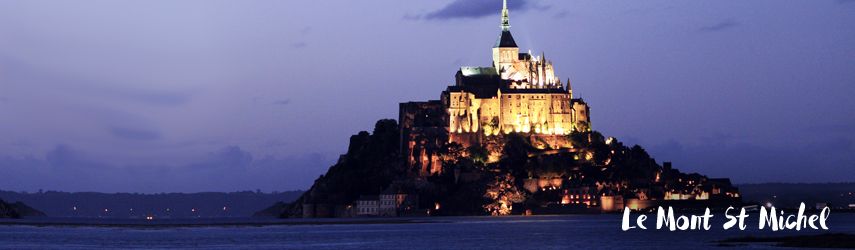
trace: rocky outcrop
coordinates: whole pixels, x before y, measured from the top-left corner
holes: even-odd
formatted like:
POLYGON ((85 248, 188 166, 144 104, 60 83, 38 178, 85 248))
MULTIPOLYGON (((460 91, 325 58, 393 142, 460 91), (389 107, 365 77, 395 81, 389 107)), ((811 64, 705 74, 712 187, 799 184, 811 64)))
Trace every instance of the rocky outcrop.
POLYGON ((290 204, 282 202, 277 202, 271 206, 260 211, 256 212, 251 216, 254 217, 269 217, 273 218, 281 216, 290 205, 290 204))
POLYGON ((351 136, 347 153, 341 156, 337 163, 315 181, 312 187, 297 200, 285 209, 281 217, 331 217, 346 213, 347 206, 363 194, 377 194, 390 185, 392 181, 405 175, 400 161, 399 146, 400 135, 398 125, 395 120, 380 120, 376 124, 372 133, 363 131, 351 136))
POLYGON ((26 204, 20 202, 12 203, 7 203, 0 199, 0 218, 11 218, 34 217, 45 216, 44 213, 26 205, 26 204))
POLYGON ((19 218, 21 217, 17 212, 11 205, 7 203, 2 200, 0 200, 0 218, 19 218))
POLYGON ((278 206, 271 207, 269 213, 281 209, 281 217, 333 217, 352 216, 358 198, 362 195, 378 195, 391 186, 418 199, 416 211, 424 211, 428 215, 491 215, 613 212, 628 207, 632 209, 645 209, 656 205, 669 204, 694 206, 739 203, 740 195, 727 179, 716 179, 697 174, 683 173, 671 167, 671 163, 658 164, 640 145, 626 146, 615 138, 606 138, 596 131, 574 133, 563 138, 572 145, 560 148, 545 147, 536 138, 516 133, 498 136, 502 147, 497 149, 489 149, 479 145, 465 147, 452 141, 437 147, 437 169, 427 174, 421 169, 407 167, 400 152, 398 125, 394 120, 380 120, 372 133, 362 132, 351 137, 348 151, 296 201, 282 208, 278 206), (487 161, 488 155, 501 155, 497 161, 487 161))

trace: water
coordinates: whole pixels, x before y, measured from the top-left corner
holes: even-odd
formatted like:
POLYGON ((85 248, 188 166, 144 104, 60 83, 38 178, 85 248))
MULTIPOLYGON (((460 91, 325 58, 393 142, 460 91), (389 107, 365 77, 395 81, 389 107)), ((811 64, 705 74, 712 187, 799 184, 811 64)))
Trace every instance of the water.
MULTIPOLYGON (((653 229, 656 222, 648 218, 648 230, 620 231, 620 215, 569 215, 564 216, 507 217, 468 217, 416 219, 418 223, 391 223, 400 221, 393 220, 380 224, 275 225, 282 220, 254 220, 238 221, 233 219, 225 221, 209 220, 160 222, 155 227, 143 221, 133 222, 146 227, 127 225, 128 221, 107 226, 7 225, 0 226, 0 248, 25 249, 159 248, 166 249, 307 249, 379 249, 546 249, 591 248, 679 249, 694 248, 716 248, 718 240, 741 236, 778 236, 798 234, 819 234, 827 231, 810 230, 778 232, 758 231, 756 221, 750 220, 746 231, 730 230, 720 230, 724 218, 714 218, 712 231, 683 231, 673 232, 653 229), (222 225, 205 225, 218 222, 222 225)), ((830 232, 855 233, 855 214, 832 214, 829 220, 830 232)), ((302 220, 298 222, 316 222, 320 223, 337 222, 333 220, 302 220)), ((769 245, 748 245, 740 247, 769 248, 769 245)))

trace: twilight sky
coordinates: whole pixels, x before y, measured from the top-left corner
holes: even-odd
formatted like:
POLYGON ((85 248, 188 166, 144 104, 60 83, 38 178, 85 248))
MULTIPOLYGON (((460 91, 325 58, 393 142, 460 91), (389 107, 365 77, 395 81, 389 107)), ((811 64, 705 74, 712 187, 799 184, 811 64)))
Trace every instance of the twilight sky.
MULTIPOLYGON (((376 119, 397 118, 398 102, 437 99, 460 66, 490 65, 490 49, 499 33, 500 0, 242 1, 193 0, 185 1, 130 1, 96 0, 80 1, 0 0, 0 189, 126 192, 273 190, 305 189, 345 151, 349 136, 361 130, 371 130, 376 119)), ((785 1, 583 1, 511 0, 511 29, 522 50, 544 51, 562 78, 572 77, 574 92, 590 103, 594 128, 626 142, 642 144, 659 161, 673 161, 676 168, 717 177, 730 177, 737 183, 855 181, 855 0, 785 1)))

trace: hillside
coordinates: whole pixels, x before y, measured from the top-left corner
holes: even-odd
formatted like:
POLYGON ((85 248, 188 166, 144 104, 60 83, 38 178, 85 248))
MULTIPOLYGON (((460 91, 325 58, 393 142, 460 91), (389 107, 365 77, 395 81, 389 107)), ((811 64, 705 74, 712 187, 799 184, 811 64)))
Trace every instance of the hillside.
POLYGON ((282 215, 284 217, 298 217, 302 214, 303 204, 334 204, 340 206, 351 203, 363 194, 379 193, 391 185, 392 181, 405 175, 401 166, 399 149, 399 131, 396 120, 381 120, 376 123, 373 133, 363 131, 351 137, 347 152, 326 173, 315 180, 313 186, 288 207, 282 215))
POLYGON ((32 208, 21 202, 11 203, 7 203, 0 198, 0 218, 11 218, 34 217, 44 216, 46 215, 42 212, 32 208))
POLYGON ((402 163, 399 150, 400 134, 395 120, 382 120, 377 122, 373 133, 362 132, 351 137, 347 153, 324 175, 318 178, 310 189, 286 209, 282 217, 345 217, 354 215, 356 200, 391 192, 418 198, 400 212, 405 214, 456 215, 498 215, 528 213, 550 214, 555 213, 611 211, 626 204, 633 208, 640 209, 668 202, 685 205, 712 205, 739 201, 739 193, 727 179, 714 179, 698 174, 687 174, 671 168, 670 164, 660 165, 640 146, 627 147, 614 138, 606 138, 596 131, 575 133, 567 136, 573 147, 566 149, 549 149, 523 134, 501 135, 501 159, 487 163, 487 155, 494 153, 478 146, 466 148, 454 143, 447 143, 440 148, 441 171, 427 177, 419 176, 414 169, 406 169, 402 163), (600 204, 602 200, 609 200, 611 204, 600 204))

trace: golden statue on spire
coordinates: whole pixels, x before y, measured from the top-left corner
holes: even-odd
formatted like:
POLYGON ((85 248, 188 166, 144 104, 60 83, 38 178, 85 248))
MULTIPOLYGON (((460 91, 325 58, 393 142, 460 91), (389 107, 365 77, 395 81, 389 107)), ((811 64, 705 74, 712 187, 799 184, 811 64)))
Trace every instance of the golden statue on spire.
POLYGON ((501 27, 503 31, 508 31, 510 27, 509 20, 509 11, 507 5, 507 0, 503 0, 502 18, 502 22, 501 27))

